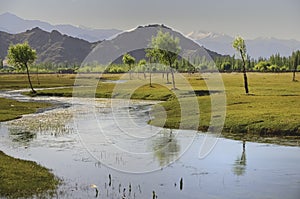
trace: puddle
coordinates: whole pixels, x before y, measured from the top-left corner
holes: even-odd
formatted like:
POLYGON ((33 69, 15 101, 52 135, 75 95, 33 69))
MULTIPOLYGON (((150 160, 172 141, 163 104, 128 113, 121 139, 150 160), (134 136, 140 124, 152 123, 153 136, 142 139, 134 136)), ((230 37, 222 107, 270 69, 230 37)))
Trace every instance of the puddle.
POLYGON ((106 83, 115 83, 116 84, 125 83, 129 80, 101 80, 101 82, 106 83))

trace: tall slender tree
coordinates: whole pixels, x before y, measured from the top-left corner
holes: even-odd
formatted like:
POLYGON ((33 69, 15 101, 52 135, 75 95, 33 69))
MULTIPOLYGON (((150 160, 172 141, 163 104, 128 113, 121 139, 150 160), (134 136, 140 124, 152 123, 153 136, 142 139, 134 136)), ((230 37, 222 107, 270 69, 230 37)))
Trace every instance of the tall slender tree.
POLYGON ((147 56, 149 60, 149 63, 147 67, 147 71, 149 72, 149 86, 152 87, 152 77, 153 65, 155 65, 159 60, 159 55, 157 51, 158 50, 156 50, 152 48, 149 48, 145 50, 146 54, 146 58, 147 56))
POLYGON ((124 54, 122 59, 123 63, 129 66, 129 70, 130 80, 132 79, 132 74, 131 76, 132 70, 132 65, 136 64, 135 63, 135 58, 130 55, 131 54, 125 53, 127 54, 124 54))
POLYGON ((245 42, 243 38, 239 36, 238 36, 234 39, 233 44, 233 48, 237 50, 241 57, 243 62, 243 71, 244 83, 245 93, 247 94, 249 93, 248 82, 246 71, 246 61, 247 57, 246 52, 246 47, 245 42))
POLYGON ((292 57, 291 61, 292 59, 293 72, 293 76, 292 81, 296 81, 296 73, 298 65, 300 65, 300 51, 298 50, 292 53, 292 57))
POLYGON ((36 51, 32 49, 28 43, 26 41, 25 43, 13 45, 10 45, 9 49, 8 50, 8 63, 13 65, 21 69, 26 69, 28 79, 30 87, 32 91, 32 93, 36 93, 32 85, 31 78, 30 80, 29 68, 30 64, 31 64, 35 61, 37 57, 36 55, 36 51))
POLYGON ((160 30, 154 38, 153 36, 150 44, 150 48, 154 49, 155 53, 156 54, 157 54, 161 63, 164 64, 168 65, 169 68, 171 72, 172 78, 173 89, 176 89, 175 83, 174 72, 175 65, 175 61, 178 57, 179 51, 180 53, 180 48, 179 43, 180 41, 178 37, 174 38, 169 32, 164 33, 160 30))

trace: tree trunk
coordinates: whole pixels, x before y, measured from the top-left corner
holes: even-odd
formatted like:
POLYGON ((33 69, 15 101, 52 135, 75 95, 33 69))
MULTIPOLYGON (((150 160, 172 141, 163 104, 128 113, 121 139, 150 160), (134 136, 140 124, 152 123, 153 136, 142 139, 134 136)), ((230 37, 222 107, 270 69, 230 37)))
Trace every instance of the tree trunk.
POLYGON ((40 85, 39 76, 39 69, 38 71, 39 67, 37 64, 37 77, 38 85, 40 85))
POLYGON ((242 51, 240 51, 243 63, 243 70, 244 82, 244 86, 246 94, 248 94, 249 93, 248 84, 247 76, 246 71, 246 65, 242 51))
POLYGON ((167 80, 167 84, 169 84, 170 83, 169 78, 169 71, 165 72, 168 74, 166 74, 167 80))
POLYGON ((150 87, 152 87, 152 75, 150 70, 149 75, 150 87))
POLYGON ((293 77, 292 81, 296 81, 295 76, 296 70, 294 68, 293 73, 293 77))
POLYGON ((173 90, 177 89, 176 88, 175 83, 174 72, 172 68, 171 69, 172 80, 173 90))
POLYGON ((296 73, 297 67, 297 63, 295 62, 294 64, 293 77, 292 81, 296 81, 295 75, 296 73))
POLYGON ((243 72, 244 80, 244 85, 246 94, 250 93, 249 92, 248 86, 248 82, 246 72, 243 72))
POLYGON ((27 64, 25 64, 26 69, 27 73, 28 80, 30 85, 30 87, 32 91, 32 93, 36 93, 36 92, 33 88, 30 77, 29 70, 27 64))
POLYGON ((130 64, 129 66, 129 76, 131 81, 132 79, 132 73, 131 68, 132 68, 130 64))

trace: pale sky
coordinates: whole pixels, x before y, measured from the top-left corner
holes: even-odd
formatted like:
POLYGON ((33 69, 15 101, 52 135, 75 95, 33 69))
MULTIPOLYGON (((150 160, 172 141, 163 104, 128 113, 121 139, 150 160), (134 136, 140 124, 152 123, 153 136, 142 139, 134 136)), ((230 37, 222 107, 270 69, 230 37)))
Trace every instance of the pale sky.
POLYGON ((210 31, 227 34, 233 36, 240 35, 247 39, 259 37, 275 37, 281 39, 296 39, 300 41, 300 0, 0 0, 0 14, 10 12, 25 19, 34 19, 48 22, 54 25, 59 24, 83 25, 88 27, 105 29, 110 28, 125 30, 131 29, 141 25, 152 23, 164 24, 176 30, 186 33, 199 30, 210 31))

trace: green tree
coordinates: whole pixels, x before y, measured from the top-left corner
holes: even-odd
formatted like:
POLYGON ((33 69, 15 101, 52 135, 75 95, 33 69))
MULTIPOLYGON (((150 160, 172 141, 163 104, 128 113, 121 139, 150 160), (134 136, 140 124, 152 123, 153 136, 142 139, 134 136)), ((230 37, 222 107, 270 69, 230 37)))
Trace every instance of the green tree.
POLYGON ((135 58, 130 55, 131 54, 125 53, 123 56, 122 60, 124 64, 128 65, 129 67, 130 80, 131 79, 132 79, 131 75, 132 65, 136 64, 135 63, 135 58))
POLYGON ((246 51, 246 47, 244 39, 242 37, 238 36, 238 38, 237 36, 233 42, 233 48, 237 50, 239 52, 243 62, 243 70, 244 82, 244 86, 246 94, 248 94, 249 93, 248 84, 247 76, 246 71, 246 58, 247 60, 246 51))
POLYGON ((143 72, 144 78, 145 80, 146 78, 146 67, 147 61, 145 59, 141 59, 138 64, 140 71, 141 72, 143 72))
POLYGON ((266 61, 261 61, 256 64, 254 69, 258 71, 263 72, 267 71, 268 69, 271 65, 271 63, 266 61))
POLYGON ((17 67, 21 69, 26 69, 28 79, 30 87, 32 91, 32 93, 36 93, 32 85, 29 72, 29 67, 36 59, 37 58, 36 51, 32 49, 28 43, 26 41, 25 43, 13 45, 10 45, 9 49, 8 50, 8 63, 17 67))
POLYGON ((150 65, 149 63, 147 69, 147 70, 149 73, 149 84, 151 88, 152 86, 152 78, 153 64, 154 64, 159 61, 159 55, 157 51, 158 50, 156 50, 152 48, 148 48, 147 50, 146 48, 146 57, 148 57, 150 65))
POLYGON ((292 53, 292 59, 293 73, 293 77, 292 81, 296 81, 295 75, 297 70, 298 65, 300 65, 300 52, 298 49, 297 51, 292 53))
POLYGON ((146 60, 145 59, 141 59, 138 64, 140 66, 145 66, 146 64, 146 60))
POLYGON ((180 41, 178 37, 174 38, 169 32, 164 33, 160 30, 154 38, 153 36, 150 44, 150 48, 154 49, 154 54, 159 57, 159 60, 161 63, 169 66, 171 72, 172 78, 173 89, 176 89, 175 83, 174 72, 175 64, 174 66, 175 61, 178 57, 179 51, 180 53, 180 48, 179 43, 180 41))
POLYGON ((280 68, 278 65, 274 64, 268 67, 269 72, 270 71, 273 72, 277 72, 281 69, 280 68))
POLYGON ((232 66, 231 67, 231 63, 228 61, 224 61, 226 62, 223 62, 221 66, 221 70, 226 71, 230 71, 232 66))

